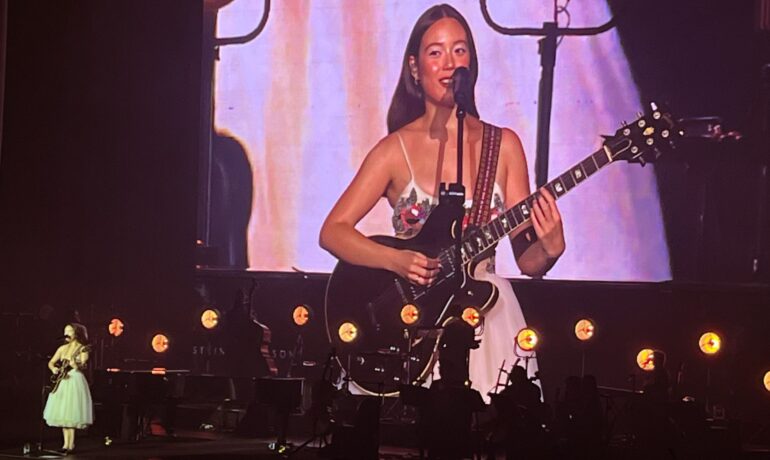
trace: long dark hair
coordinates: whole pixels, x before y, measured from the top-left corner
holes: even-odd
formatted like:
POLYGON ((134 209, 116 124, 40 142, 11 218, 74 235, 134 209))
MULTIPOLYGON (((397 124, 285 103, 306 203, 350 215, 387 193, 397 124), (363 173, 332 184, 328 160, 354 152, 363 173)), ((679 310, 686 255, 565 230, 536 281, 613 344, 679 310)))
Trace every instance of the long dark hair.
POLYGON ((74 331, 74 335, 73 339, 83 345, 88 345, 88 335, 87 330, 85 326, 79 323, 72 322, 67 324, 67 325, 72 327, 74 331))
POLYGON ((469 69, 471 76, 471 103, 467 112, 478 118, 478 113, 475 103, 474 89, 478 74, 478 63, 475 45, 471 31, 464 17, 454 8, 446 4, 432 6, 419 17, 412 30, 403 58, 401 74, 388 111, 387 120, 388 132, 392 133, 424 114, 425 110, 423 92, 419 85, 415 84, 410 70, 409 61, 410 56, 419 57, 421 40, 424 34, 429 27, 442 18, 452 18, 458 21, 466 32, 470 54, 470 62, 469 69))

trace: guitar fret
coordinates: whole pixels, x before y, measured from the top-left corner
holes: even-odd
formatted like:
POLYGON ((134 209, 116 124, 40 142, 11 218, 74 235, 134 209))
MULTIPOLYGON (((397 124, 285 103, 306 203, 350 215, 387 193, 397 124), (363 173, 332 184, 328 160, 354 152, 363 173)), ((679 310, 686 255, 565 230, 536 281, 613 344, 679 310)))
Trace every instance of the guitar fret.
POLYGON ((505 232, 502 226, 502 224, 499 217, 492 221, 494 225, 492 225, 495 230, 496 234, 496 239, 498 239, 502 238, 505 234, 505 232))
POLYGON ((599 150, 596 154, 592 155, 597 164, 597 167, 600 168, 604 166, 610 162, 610 158, 608 157, 608 153, 603 150, 599 150))
POLYGON ((553 181, 552 181, 555 194, 555 197, 559 197, 565 194, 567 191, 563 183, 560 178, 557 178, 553 181))
POLYGON ((484 236, 482 232, 480 237, 478 234, 476 237, 477 248, 476 248, 478 253, 483 252, 487 244, 484 238, 484 236))
POLYGON ((467 240, 464 244, 465 255, 470 258, 471 258, 475 255, 475 251, 472 242, 468 241, 467 240))
POLYGON ((602 153, 602 150, 600 150, 590 155, 590 157, 593 162, 597 171, 600 167, 596 158, 596 157, 602 153))
POLYGON ((579 164, 578 164, 570 170, 570 174, 576 183, 579 183, 583 181, 586 177, 585 171, 583 170, 581 165, 579 164))
POLYGON ((495 239, 487 225, 485 226, 481 230, 485 240, 486 246, 488 246, 494 243, 495 239))
POLYGON ((595 163, 592 159, 593 155, 590 156, 590 157, 586 159, 581 162, 581 165, 586 173, 587 176, 589 176, 596 172, 598 168, 595 163))
MULTIPOLYGON (((503 228, 506 233, 510 231, 512 227, 511 220, 511 210, 504 212, 500 219, 501 219, 501 224, 503 228)), ((514 221, 515 223, 515 219, 513 219, 514 221)))
POLYGON ((575 187, 576 184, 572 177, 570 173, 565 173, 560 176, 559 175, 560 179, 565 186, 566 190, 568 191, 575 187))
POLYGON ((547 189, 552 196, 556 197, 557 195, 554 189, 554 183, 552 182, 550 182, 546 184, 545 188, 547 188, 547 189))

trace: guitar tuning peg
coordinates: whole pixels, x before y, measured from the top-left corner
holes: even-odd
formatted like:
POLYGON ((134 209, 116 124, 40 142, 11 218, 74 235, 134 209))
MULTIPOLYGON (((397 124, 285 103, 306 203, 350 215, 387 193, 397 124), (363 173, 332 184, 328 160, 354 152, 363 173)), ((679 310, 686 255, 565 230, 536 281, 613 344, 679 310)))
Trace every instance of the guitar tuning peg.
POLYGON ((621 123, 621 125, 622 127, 626 127, 628 125, 627 121, 623 120, 621 123))

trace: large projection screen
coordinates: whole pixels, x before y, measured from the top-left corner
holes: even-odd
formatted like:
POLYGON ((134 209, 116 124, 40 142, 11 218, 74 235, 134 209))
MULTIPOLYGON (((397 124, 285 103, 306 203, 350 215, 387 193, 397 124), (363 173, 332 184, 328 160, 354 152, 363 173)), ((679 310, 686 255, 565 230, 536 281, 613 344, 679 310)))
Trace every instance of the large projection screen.
MULTIPOLYGON (((330 272, 336 260, 318 246, 318 233, 324 218, 355 173, 367 152, 386 134, 386 113, 396 84, 408 35, 417 19, 433 2, 414 0, 274 0, 264 32, 247 43, 220 47, 213 74, 213 168, 227 192, 228 180, 248 182, 242 222, 228 214, 238 200, 219 197, 225 205, 208 213, 209 226, 229 226, 229 238, 243 242, 243 267, 250 270, 330 272), (243 161, 216 161, 228 155, 242 157, 243 161)), ((609 166, 560 201, 568 249, 547 277, 582 280, 654 281, 670 279, 669 259, 653 167, 618 163, 609 166)), ((601 146, 600 134, 613 133, 622 120, 631 120, 643 108, 617 34, 613 29, 597 37, 567 37, 558 46, 550 142, 550 178, 557 175, 601 146)), ((467 18, 476 42, 480 67, 475 96, 482 120, 517 131, 525 149, 533 182, 540 65, 537 37, 510 37, 496 33, 484 22, 478 0, 458 0, 450 3, 467 18)), ((509 26, 539 26, 553 18, 553 2, 489 0, 489 12, 497 22, 509 26)), ((247 35, 262 15, 262 0, 233 0, 216 11, 215 19, 216 37, 247 35)), ((594 26, 606 22, 611 14, 604 0, 573 2, 569 7, 572 27, 594 26)), ((365 234, 392 234, 391 211, 384 198, 358 227, 365 234)), ((497 249, 497 272, 507 277, 521 277, 507 241, 497 249)))

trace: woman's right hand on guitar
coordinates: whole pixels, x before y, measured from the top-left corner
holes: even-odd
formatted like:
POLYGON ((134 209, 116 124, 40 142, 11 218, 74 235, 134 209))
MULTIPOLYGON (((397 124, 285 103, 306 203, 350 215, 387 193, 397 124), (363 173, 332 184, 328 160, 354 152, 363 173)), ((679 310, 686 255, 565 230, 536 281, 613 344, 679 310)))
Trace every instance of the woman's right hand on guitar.
POLYGON ((424 285, 429 285, 434 281, 439 272, 439 259, 431 258, 423 254, 412 250, 396 250, 391 258, 389 270, 393 272, 415 284, 424 285))

